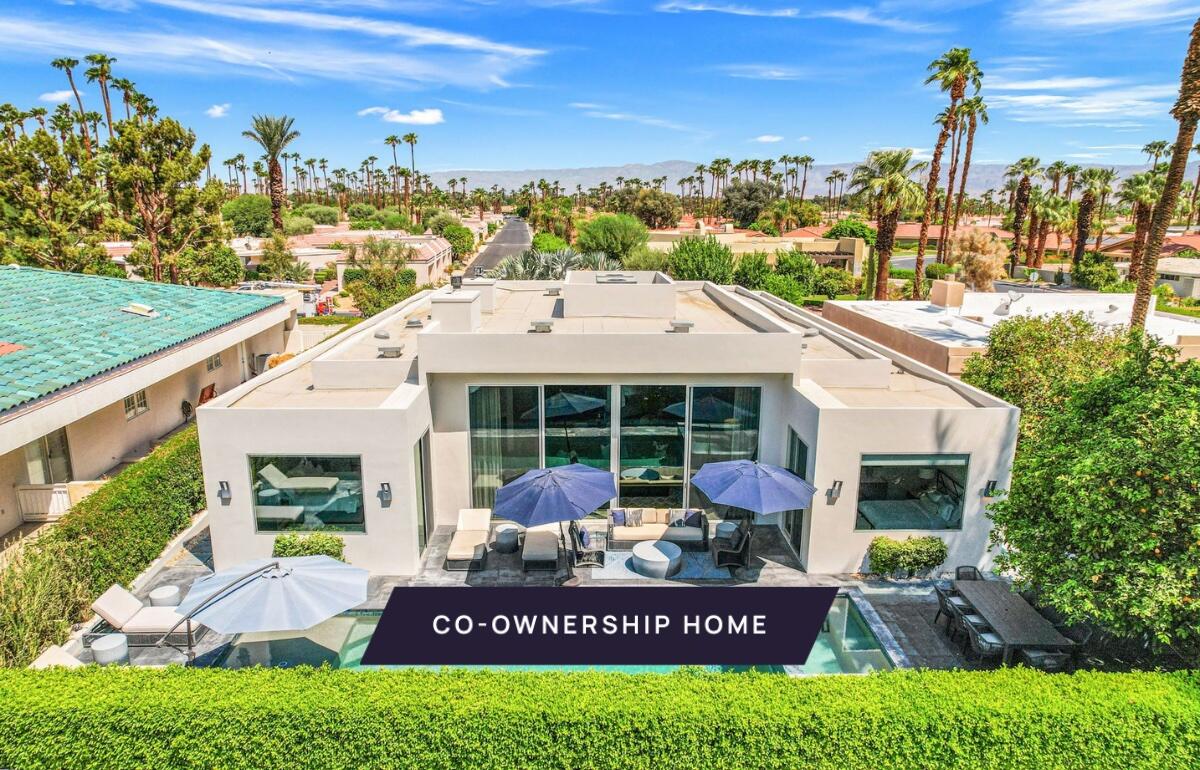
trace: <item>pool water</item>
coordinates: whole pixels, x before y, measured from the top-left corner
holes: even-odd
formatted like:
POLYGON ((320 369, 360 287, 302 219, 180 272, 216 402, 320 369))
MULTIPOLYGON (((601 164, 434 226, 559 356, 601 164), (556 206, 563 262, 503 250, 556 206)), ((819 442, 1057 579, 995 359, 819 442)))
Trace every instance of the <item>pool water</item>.
MULTIPOLYGON (((228 668, 256 666, 286 667, 327 664, 336 668, 353 669, 373 668, 362 664, 362 659, 378 622, 380 613, 354 613, 335 617, 303 632, 244 634, 237 636, 218 656, 213 665, 228 668)), ((862 673, 893 668, 892 664, 852 600, 847 595, 839 595, 835 600, 811 653, 804 664, 763 666, 707 666, 708 670, 733 672, 756 671, 802 675, 849 673, 862 673)), ((541 671, 597 670, 630 673, 668 673, 681 667, 672 665, 611 666, 599 665, 559 665, 555 666, 458 666, 454 668, 541 671)))

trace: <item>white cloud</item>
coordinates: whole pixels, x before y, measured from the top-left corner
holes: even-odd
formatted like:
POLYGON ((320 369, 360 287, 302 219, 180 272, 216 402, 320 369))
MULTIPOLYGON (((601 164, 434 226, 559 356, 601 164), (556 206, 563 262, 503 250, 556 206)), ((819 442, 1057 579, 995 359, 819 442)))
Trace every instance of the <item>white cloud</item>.
POLYGON ((54 91, 43 93, 38 97, 39 101, 50 103, 59 103, 67 101, 73 97, 73 92, 68 88, 63 90, 54 91))
POLYGON ((934 31, 936 25, 905 18, 883 16, 876 9, 860 6, 841 9, 809 10, 791 7, 763 8, 732 3, 714 3, 686 0, 669 0, 658 5, 655 9, 660 12, 673 13, 692 12, 713 13, 749 17, 783 18, 794 19, 828 19, 907 32, 922 31, 934 31))
POLYGON ((154 4, 195 13, 217 16, 244 22, 275 24, 302 28, 327 33, 333 31, 353 32, 370 36, 396 39, 410 46, 438 46, 504 56, 531 57, 545 53, 544 50, 501 43, 475 36, 390 20, 274 8, 255 7, 228 3, 200 2, 196 0, 148 0, 154 4))
POLYGON ((786 65, 764 64, 731 64, 717 67, 716 69, 731 77, 738 78, 764 80, 798 80, 807 76, 806 71, 786 65))
POLYGON ((591 102, 572 102, 567 106, 577 109, 592 110, 605 109, 604 105, 591 102))
POLYGON ((442 111, 436 108, 416 109, 403 113, 398 110, 380 106, 373 106, 357 111, 358 116, 379 115, 384 122, 420 125, 433 125, 443 123, 444 119, 442 111))
POLYGON ((568 106, 582 111, 585 116, 593 118, 624 122, 629 122, 686 133, 701 134, 705 133, 692 127, 662 118, 613 110, 604 105, 588 102, 572 102, 568 106))
POLYGON ((1091 150, 1124 150, 1141 151, 1143 145, 1133 144, 1114 144, 1112 145, 1105 145, 1085 146, 1084 149, 1091 150))
POLYGON ((802 142, 806 142, 811 140, 811 136, 803 135, 805 136, 800 136, 796 138, 796 141, 802 142))
POLYGON ((222 103, 220 104, 214 104, 205 110, 205 114, 211 118, 222 118, 228 115, 231 105, 230 103, 222 103))
POLYGON ((1065 157, 1079 159, 1097 159, 1107 157, 1109 153, 1083 152, 1078 153, 1071 153, 1065 154, 1065 157))
POLYGON ((765 134, 755 137, 752 141, 760 143, 776 143, 782 141, 784 137, 779 135, 765 134))
POLYGON ((1074 94, 1050 93, 1001 94, 988 97, 992 106, 1012 112, 1013 120, 1024 122, 1060 122, 1066 119, 1101 121, 1145 117, 1166 117, 1179 88, 1172 84, 1159 85, 1141 85, 1106 89, 1090 93, 1074 94))
POLYGON ((1072 30, 1082 32, 1112 32, 1115 28, 1159 25, 1173 22, 1192 21, 1200 12, 1200 4, 1186 0, 1088 0, 1024 0, 1009 16, 1014 24, 1045 31, 1050 30, 1072 30))
POLYGON ((993 90, 1074 90, 1109 87, 1120 84, 1121 80, 1116 78, 1055 76, 1055 77, 1039 78, 1021 81, 1011 81, 1000 79, 992 79, 987 82, 988 89, 993 90))
POLYGON ((406 88, 450 85, 475 89, 484 89, 491 80, 527 66, 530 59, 451 51, 424 50, 417 53, 389 47, 337 42, 332 36, 321 42, 280 33, 268 49, 261 41, 230 34, 217 39, 186 32, 141 31, 126 23, 108 26, 101 24, 81 25, 15 17, 11 14, 0 17, 0 32, 10 56, 15 52, 43 57, 60 55, 63 50, 92 50, 97 39, 103 39, 105 52, 120 59, 122 64, 210 76, 215 72, 233 72, 278 80, 323 79, 359 83, 366 81, 392 88, 406 88))

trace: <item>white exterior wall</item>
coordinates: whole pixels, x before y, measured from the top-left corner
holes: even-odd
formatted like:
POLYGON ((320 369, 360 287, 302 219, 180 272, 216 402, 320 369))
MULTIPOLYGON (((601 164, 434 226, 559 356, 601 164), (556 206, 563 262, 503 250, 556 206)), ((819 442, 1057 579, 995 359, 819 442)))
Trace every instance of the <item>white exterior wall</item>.
MULTIPOLYGON (((256 532, 249 459, 250 455, 361 455, 365 533, 337 532, 346 541, 345 556, 349 562, 378 574, 411 575, 418 571, 417 534, 418 523, 413 448, 429 428, 429 401, 424 387, 404 386, 383 407, 371 409, 288 409, 200 408, 198 415, 204 475, 215 567, 220 570, 251 559, 270 556, 277 532, 256 532), (393 500, 385 509, 378 494, 383 482, 391 484, 393 500), (230 483, 231 501, 223 505, 217 495, 221 480, 230 483)), ((438 504, 434 494, 429 504, 438 504)))

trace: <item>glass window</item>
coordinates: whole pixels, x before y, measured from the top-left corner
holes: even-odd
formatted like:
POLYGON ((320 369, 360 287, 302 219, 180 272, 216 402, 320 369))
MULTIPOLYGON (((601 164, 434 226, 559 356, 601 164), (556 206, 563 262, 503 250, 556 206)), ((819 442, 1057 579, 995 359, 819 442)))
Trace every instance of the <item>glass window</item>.
POLYGON ((417 507, 416 512, 418 527, 418 539, 419 553, 424 551, 432 525, 430 518, 431 511, 428 501, 426 489, 427 470, 425 461, 428 438, 428 432, 414 446, 414 473, 417 507))
POLYGON ((545 385, 544 390, 543 410, 545 431, 545 467, 552 467, 574 463, 580 463, 606 471, 611 470, 611 433, 610 386, 566 385, 545 385))
POLYGON ((859 484, 856 524, 857 530, 940 530, 961 528, 969 455, 863 455, 859 484))
POLYGON ((360 456, 251 456, 250 467, 257 531, 313 531, 366 532, 360 456))
MULTIPOLYGON (((787 469, 796 475, 807 480, 807 461, 808 447, 799 436, 794 429, 789 426, 789 443, 787 459, 787 469)), ((799 552, 802 552, 804 509, 784 511, 783 518, 783 524, 791 542, 799 552)))
POLYGON ((214 371, 222 366, 221 354, 219 352, 211 356, 206 359, 206 371, 214 371))
POLYGON ((622 506, 668 508, 683 506, 687 390, 685 386, 626 385, 621 387, 619 501, 622 506))
POLYGON ((65 483, 73 480, 68 441, 65 428, 61 428, 26 445, 24 449, 28 484, 39 485, 65 483))
MULTIPOLYGON (((761 388, 729 386, 725 387, 692 387, 691 416, 691 447, 690 472, 693 476, 705 463, 758 459, 761 388)), ((704 493, 695 486, 690 487, 690 506, 704 508, 718 518, 745 517, 747 512, 712 503, 704 493)))
POLYGON ((473 506, 481 508, 492 507, 496 489, 531 469, 540 467, 539 404, 539 388, 535 386, 470 386, 469 391, 469 423, 473 506))
POLYGON ((130 420, 148 411, 148 401, 146 392, 144 389, 124 398, 124 408, 126 420, 130 420))

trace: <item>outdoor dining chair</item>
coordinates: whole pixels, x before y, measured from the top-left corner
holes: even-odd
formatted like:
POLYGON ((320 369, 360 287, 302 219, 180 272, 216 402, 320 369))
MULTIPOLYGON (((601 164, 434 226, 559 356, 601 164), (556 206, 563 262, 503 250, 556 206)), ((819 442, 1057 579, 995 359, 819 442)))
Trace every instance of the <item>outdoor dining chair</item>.
POLYGON ((984 578, 978 567, 967 565, 955 567, 955 580, 983 580, 984 578))
POLYGON ((1003 655, 1004 643, 1000 636, 990 631, 981 631, 967 624, 966 629, 968 635, 969 647, 981 660, 999 658, 1003 655))

